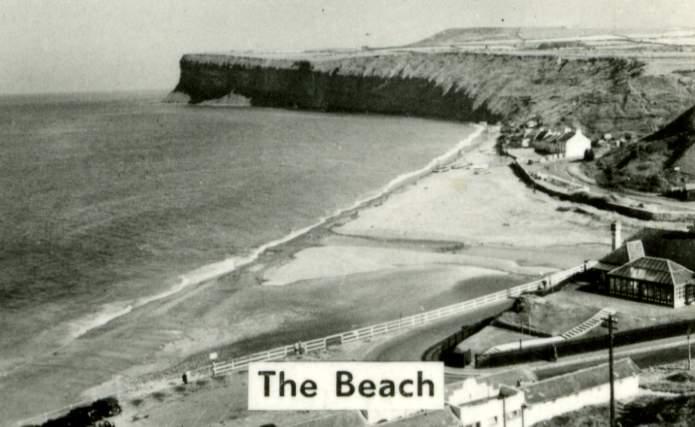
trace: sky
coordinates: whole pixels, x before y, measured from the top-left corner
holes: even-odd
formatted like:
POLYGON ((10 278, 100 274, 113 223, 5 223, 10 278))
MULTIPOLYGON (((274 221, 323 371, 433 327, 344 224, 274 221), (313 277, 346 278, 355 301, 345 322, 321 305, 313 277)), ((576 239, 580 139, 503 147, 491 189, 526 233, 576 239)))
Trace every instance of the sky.
POLYGON ((450 27, 503 26, 562 26, 592 28, 650 28, 695 27, 695 1, 691 0, 0 0, 0 94, 132 90, 167 90, 174 87, 178 78, 178 61, 182 54, 192 52, 222 52, 232 50, 295 50, 334 47, 382 46, 410 43, 450 27))

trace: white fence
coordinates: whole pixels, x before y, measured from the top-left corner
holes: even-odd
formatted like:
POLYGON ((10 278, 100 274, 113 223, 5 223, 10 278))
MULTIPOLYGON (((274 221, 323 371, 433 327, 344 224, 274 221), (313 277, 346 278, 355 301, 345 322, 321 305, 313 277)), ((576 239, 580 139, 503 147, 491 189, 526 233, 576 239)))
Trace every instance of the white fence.
POLYGON ((595 265, 595 261, 590 261, 585 264, 555 273, 538 280, 486 295, 473 299, 394 320, 298 343, 248 355, 215 364, 212 370, 214 375, 221 375, 245 368, 253 362, 276 360, 300 353, 324 350, 330 346, 368 339, 385 334, 428 324, 451 316, 468 312, 518 296, 525 292, 532 292, 553 287, 566 279, 595 265))
MULTIPOLYGON (((451 316, 468 312, 518 296, 525 292, 532 292, 553 287, 570 277, 595 265, 596 261, 588 261, 587 263, 565 270, 557 272, 538 280, 486 295, 470 300, 402 318, 324 337, 259 352, 214 364, 212 368, 212 376, 222 375, 246 368, 252 362, 276 360, 296 354, 300 347, 302 352, 309 352, 326 349, 330 346, 343 344, 366 339, 389 333, 425 325, 451 316)), ((65 407, 40 414, 18 422, 17 426, 40 424, 49 419, 63 415, 73 408, 90 404, 94 399, 78 402, 65 407)), ((195 380, 209 376, 211 371, 210 366, 197 368, 191 372, 191 379, 195 380)), ((179 384, 180 378, 173 378, 168 384, 179 384)), ((119 390, 118 394, 127 393, 130 389, 124 388, 119 390)))

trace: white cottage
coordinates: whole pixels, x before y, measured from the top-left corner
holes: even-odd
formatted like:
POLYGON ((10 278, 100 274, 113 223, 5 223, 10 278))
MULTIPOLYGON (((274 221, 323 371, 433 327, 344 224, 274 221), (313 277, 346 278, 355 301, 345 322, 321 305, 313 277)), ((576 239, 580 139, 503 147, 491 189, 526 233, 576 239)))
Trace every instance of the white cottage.
POLYGON ((584 158, 586 151, 591 149, 591 140, 582 133, 581 129, 577 129, 577 131, 568 139, 564 143, 564 154, 565 158, 570 159, 580 159, 584 158))
POLYGON ((518 388, 503 384, 522 384, 536 380, 536 376, 531 372, 526 370, 511 370, 496 374, 477 377, 470 377, 455 383, 447 384, 446 400, 463 427, 524 427, 523 412, 525 404, 524 392, 518 388))
MULTIPOLYGON (((609 401, 609 372, 608 363, 550 378, 521 388, 525 395, 526 403, 524 410, 524 421, 526 427, 562 414, 580 409, 585 406, 604 404, 609 401)), ((628 400, 636 396, 639 390, 639 369, 631 359, 627 358, 614 362, 615 400, 628 400)))

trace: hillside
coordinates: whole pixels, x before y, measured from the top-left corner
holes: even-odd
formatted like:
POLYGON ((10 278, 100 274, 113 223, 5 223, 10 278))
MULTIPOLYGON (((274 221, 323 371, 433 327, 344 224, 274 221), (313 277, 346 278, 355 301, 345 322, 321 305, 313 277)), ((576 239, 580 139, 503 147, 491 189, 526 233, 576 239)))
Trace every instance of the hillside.
POLYGON ((186 54, 180 61, 180 79, 169 99, 193 103, 219 102, 251 105, 324 111, 408 115, 460 121, 506 122, 512 129, 534 117, 547 129, 581 128, 594 142, 607 132, 618 137, 629 134, 632 141, 590 165, 585 172, 607 187, 623 187, 651 191, 662 191, 695 177, 695 149, 691 150, 693 121, 691 108, 695 102, 695 30, 641 32, 636 31, 556 28, 456 28, 446 30, 409 46, 284 54, 276 52, 252 54, 186 54), (666 127, 667 122, 687 110, 685 114, 666 127), (673 171, 673 166, 682 168, 678 174, 673 171))
POLYGON ((425 46, 448 45, 465 43, 482 42, 492 43, 501 41, 514 40, 518 42, 524 40, 545 40, 559 38, 567 39, 572 38, 585 37, 606 34, 607 30, 595 29, 571 29, 564 27, 479 27, 477 28, 452 28, 439 32, 432 36, 415 43, 411 46, 425 46))
POLYGON ((607 186, 617 186, 647 191, 660 192, 667 191, 669 187, 693 181, 695 177, 695 124, 695 107, 692 107, 658 131, 638 141, 615 150, 597 161, 599 182, 607 186))
POLYGON ((693 80, 673 74, 656 76, 645 73, 645 62, 627 58, 563 58, 551 55, 531 56, 474 52, 443 52, 433 53, 394 51, 395 52, 314 59, 282 59, 216 54, 185 55, 180 62, 181 76, 174 95, 194 103, 221 98, 233 93, 248 98, 252 105, 331 111, 409 115, 464 121, 482 121, 521 120, 538 114, 548 126, 581 123, 590 135, 624 128, 643 136, 690 105, 695 88, 693 80))

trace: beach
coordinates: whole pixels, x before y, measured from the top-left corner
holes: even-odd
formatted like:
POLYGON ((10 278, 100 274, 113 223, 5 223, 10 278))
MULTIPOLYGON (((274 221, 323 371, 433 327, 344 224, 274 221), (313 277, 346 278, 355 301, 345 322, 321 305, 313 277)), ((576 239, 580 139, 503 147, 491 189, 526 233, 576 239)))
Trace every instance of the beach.
POLYGON ((404 316, 482 295, 536 279, 539 275, 578 264, 607 252, 609 245, 608 223, 617 217, 611 213, 581 209, 524 187, 494 150, 496 128, 487 128, 463 146, 456 146, 456 156, 403 183, 340 213, 259 253, 255 259, 225 275, 217 267, 197 269, 191 276, 202 279, 173 293, 129 309, 128 313, 85 333, 70 345, 34 364, 31 371, 18 371, 5 376, 2 386, 7 390, 23 390, 10 395, 11 404, 4 407, 10 417, 17 418, 38 412, 36 408, 57 408, 76 401, 111 394, 129 396, 179 377, 181 372, 208 365, 207 353, 217 351, 221 360, 404 316))
MULTIPOLYGON (((458 159, 442 172, 430 174, 348 215, 336 218, 269 253, 262 254, 256 262, 233 278, 225 277, 203 286, 207 289, 187 299, 187 305, 197 301, 198 323, 218 334, 215 349, 223 359, 303 339, 317 337, 371 323, 393 319, 488 293, 535 279, 541 274, 575 265, 605 253, 611 244, 607 226, 616 216, 608 212, 573 210, 574 206, 527 189, 494 152, 495 129, 492 128, 465 148, 458 159), (201 295, 217 295, 218 308, 211 312, 201 295), (484 172, 470 167, 471 159, 490 163, 484 172), (256 284, 233 290, 233 284, 256 284), (529 219, 538 216, 537 226, 529 219), (233 292, 234 298, 223 298, 233 292)), ((219 382, 205 383, 184 392, 168 391, 157 399, 146 394, 136 400, 137 406, 126 402, 126 414, 116 420, 127 425, 151 425, 178 419, 198 419, 226 425, 253 425, 274 420, 272 415, 245 411, 244 395, 245 373, 239 373, 219 382)), ((340 360, 360 360, 371 357, 380 340, 337 348, 328 353, 305 356, 340 360)), ((177 366, 180 371, 207 364, 207 353, 195 354, 194 349, 212 344, 189 335, 187 340, 178 340, 180 354, 192 353, 184 363, 177 366)), ((94 396, 110 388, 105 385, 91 391, 94 396)), ((286 414, 292 419, 306 419, 299 414, 286 414)))

